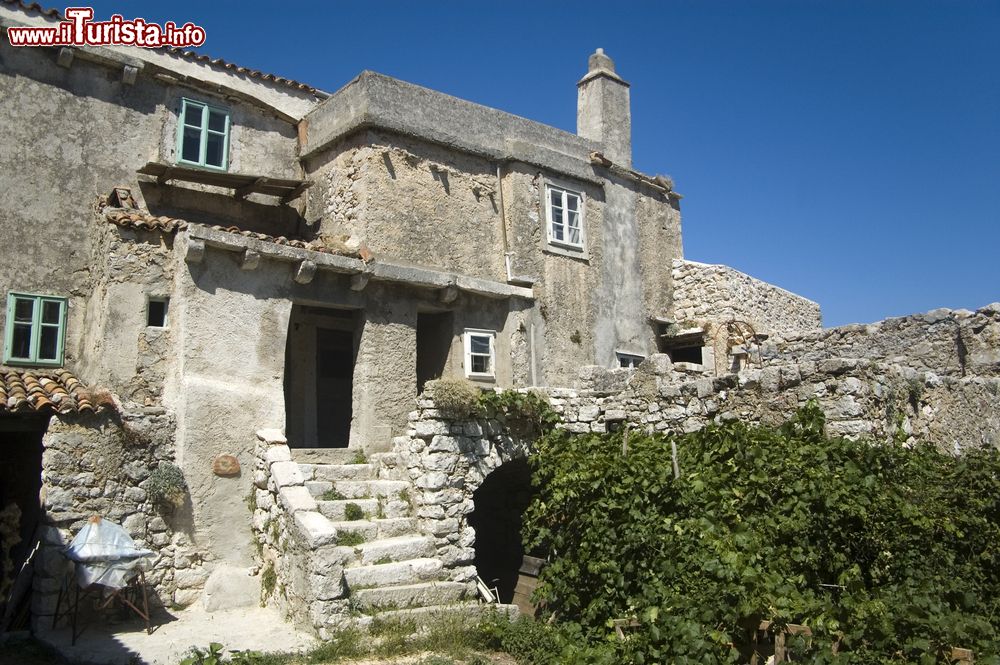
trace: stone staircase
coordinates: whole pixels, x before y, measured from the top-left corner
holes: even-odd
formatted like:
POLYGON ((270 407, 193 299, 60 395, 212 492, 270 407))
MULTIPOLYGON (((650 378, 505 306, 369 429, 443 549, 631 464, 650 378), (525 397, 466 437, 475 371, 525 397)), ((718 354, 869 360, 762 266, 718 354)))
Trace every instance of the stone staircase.
POLYGON ((378 455, 366 463, 348 463, 344 460, 299 462, 299 466, 306 488, 316 501, 319 512, 331 521, 337 532, 337 553, 344 563, 344 579, 352 610, 358 613, 357 624, 365 626, 375 617, 404 619, 416 615, 441 612, 467 612, 480 609, 474 586, 448 580, 442 562, 435 557, 436 549, 433 537, 421 533, 418 519, 414 516, 410 498, 413 487, 409 481, 380 478, 378 455))

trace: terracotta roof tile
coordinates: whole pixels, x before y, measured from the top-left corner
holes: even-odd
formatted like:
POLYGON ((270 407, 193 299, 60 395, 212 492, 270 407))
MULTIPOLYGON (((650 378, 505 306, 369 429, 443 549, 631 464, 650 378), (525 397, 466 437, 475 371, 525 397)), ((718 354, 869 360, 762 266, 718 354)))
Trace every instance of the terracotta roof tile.
POLYGON ((66 369, 43 370, 12 368, 0 366, 0 413, 18 413, 52 411, 60 413, 93 413, 105 408, 114 408, 114 401, 110 393, 91 389, 82 383, 73 373, 66 369))
MULTIPOLYGON (((182 219, 163 216, 158 217, 138 210, 114 209, 106 209, 104 214, 107 221, 121 227, 160 231, 170 233, 188 228, 189 222, 182 219)), ((359 250, 352 250, 340 243, 327 244, 319 240, 308 241, 280 236, 275 236, 240 229, 234 226, 204 225, 209 228, 263 241, 317 252, 359 258, 359 250)))
MULTIPOLYGON (((156 50, 178 57, 197 62, 201 62, 231 71, 246 77, 289 87, 316 95, 325 97, 327 93, 309 85, 291 79, 244 67, 194 51, 170 47, 162 47, 156 50)), ((22 0, 0 0, 0 4, 16 7, 24 11, 36 12, 48 17, 60 20, 66 20, 64 16, 58 9, 44 8, 36 2, 27 3, 22 0)))

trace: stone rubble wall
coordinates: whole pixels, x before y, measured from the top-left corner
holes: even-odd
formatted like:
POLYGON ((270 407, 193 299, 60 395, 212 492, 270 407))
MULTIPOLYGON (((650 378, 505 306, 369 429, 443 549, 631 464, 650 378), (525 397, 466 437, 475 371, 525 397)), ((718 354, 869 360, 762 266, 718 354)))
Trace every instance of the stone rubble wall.
POLYGON ((254 494, 251 501, 253 533, 261 563, 262 602, 274 605, 298 624, 316 631, 325 640, 332 631, 348 620, 351 610, 343 580, 343 570, 350 548, 339 548, 336 543, 337 533, 331 521, 320 513, 316 501, 305 486, 305 481, 298 465, 292 460, 286 438, 278 430, 262 430, 257 432, 256 463, 254 474, 254 494))
MULTIPOLYGON (((625 428, 650 432, 692 432, 714 422, 736 419, 770 425, 783 423, 810 400, 816 400, 827 417, 827 433, 833 436, 867 437, 877 441, 930 441, 949 451, 1000 444, 1000 378, 991 376, 954 377, 896 364, 860 359, 832 358, 749 370, 716 378, 696 378, 673 369, 668 357, 657 353, 635 370, 585 367, 579 389, 540 388, 563 421, 558 426, 575 433, 619 431, 625 428)), ((423 533, 434 536, 438 555, 453 581, 469 581, 476 572, 473 566, 475 534, 466 517, 474 510, 473 494, 488 474, 507 462, 528 456, 530 440, 515 434, 519 424, 499 416, 457 420, 444 416, 426 396, 410 416, 410 430, 393 441, 397 460, 415 487, 414 500, 423 533)))
MULTIPOLYGON (((768 339, 758 351, 765 366, 820 360, 839 357, 862 358, 907 366, 919 370, 929 370, 943 376, 1000 376, 1000 302, 985 306, 976 311, 939 309, 925 313, 889 319, 869 325, 857 324, 768 339)), ((753 361, 759 357, 754 352, 753 361)))
POLYGON ((495 412, 481 418, 456 420, 448 418, 435 408, 433 400, 425 394, 417 402, 417 410, 410 414, 410 428, 405 436, 396 437, 393 442, 394 460, 401 478, 414 484, 412 499, 421 532, 434 538, 437 555, 448 571, 447 580, 467 584, 475 580, 475 530, 467 523, 467 517, 474 509, 473 494, 489 474, 507 462, 527 457, 530 439, 518 433, 522 424, 495 412))
POLYGON ((190 538, 190 501, 173 510, 162 508, 147 495, 150 474, 160 461, 174 461, 174 416, 162 408, 128 405, 118 413, 106 411, 88 415, 53 415, 43 439, 42 478, 41 498, 44 514, 40 535, 42 547, 37 556, 33 591, 32 610, 36 620, 45 621, 53 614, 60 586, 69 565, 62 552, 91 516, 96 515, 122 525, 139 546, 153 550, 156 554, 145 577, 165 605, 186 605, 197 598, 208 576, 203 555, 190 538))
POLYGON ((687 322, 698 324, 708 321, 721 322, 735 319, 748 322, 761 334, 787 334, 818 329, 822 326, 820 306, 812 301, 724 265, 707 264, 675 258, 672 262, 673 294, 673 318, 676 323, 687 322))

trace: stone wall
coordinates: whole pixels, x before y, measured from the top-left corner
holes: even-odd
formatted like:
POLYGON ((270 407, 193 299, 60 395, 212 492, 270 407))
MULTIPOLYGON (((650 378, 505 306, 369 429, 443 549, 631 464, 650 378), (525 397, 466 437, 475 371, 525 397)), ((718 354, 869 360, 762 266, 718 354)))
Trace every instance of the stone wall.
POLYGON ((768 339, 759 351, 765 365, 818 360, 835 357, 852 357, 891 362, 921 370, 930 370, 940 375, 958 377, 974 375, 1000 377, 1000 303, 993 303, 975 311, 938 309, 926 313, 888 319, 872 324, 857 324, 768 339))
POLYGON ((415 490, 412 497, 422 533, 433 536, 438 557, 448 572, 448 579, 455 582, 471 582, 475 577, 475 530, 468 524, 467 517, 474 509, 473 495, 489 474, 507 462, 528 457, 530 438, 517 434, 522 424, 495 412, 482 418, 457 420, 446 417, 435 408, 434 401, 424 396, 417 403, 417 410, 410 414, 410 428, 406 436, 395 438, 393 447, 394 457, 386 457, 396 465, 395 471, 401 479, 412 482, 415 490))
POLYGON ((673 318, 675 322, 690 322, 741 320, 752 324, 760 334, 784 334, 819 329, 822 324, 820 306, 816 303, 773 285, 754 278, 727 266, 707 264, 679 259, 672 261, 672 272, 674 285, 673 318))
POLYGON ((146 578, 166 605, 184 605, 194 601, 199 595, 207 577, 206 556, 192 541, 190 523, 190 501, 175 509, 158 505, 147 494, 150 473, 161 462, 174 460, 174 417, 161 407, 128 406, 118 413, 109 410, 89 415, 53 415, 43 441, 41 500, 44 512, 44 523, 40 533, 42 544, 35 575, 32 612, 37 620, 50 620, 67 564, 62 552, 90 516, 96 515, 122 525, 138 545, 157 552, 146 578))
POLYGON ((343 579, 343 565, 350 552, 350 548, 336 546, 337 532, 330 520, 319 512, 317 503, 304 484, 304 479, 298 464, 292 461, 285 437, 278 430, 261 430, 257 434, 256 458, 253 495, 250 504, 254 540, 261 567, 261 601, 278 607, 287 617, 327 638, 331 629, 340 626, 351 614, 343 579))
MULTIPOLYGON (((558 426, 575 433, 620 431, 626 428, 652 432, 692 432, 714 422, 736 419, 770 425, 783 423, 810 400, 815 400, 827 417, 827 434, 907 443, 929 441, 953 453, 972 447, 1000 446, 1000 378, 993 376, 950 376, 897 364, 864 359, 834 358, 753 369, 716 378, 692 378, 689 373, 675 370, 667 356, 656 354, 635 370, 584 367, 579 389, 544 389, 561 422, 558 426)), ((472 579, 475 533, 467 521, 474 508, 473 494, 489 474, 503 464, 528 455, 530 441, 515 434, 520 426, 501 417, 457 420, 444 416, 427 397, 418 400, 418 409, 412 413, 407 435, 394 440, 398 471, 415 486, 414 500, 423 533, 434 536, 438 555, 453 581, 472 579)))

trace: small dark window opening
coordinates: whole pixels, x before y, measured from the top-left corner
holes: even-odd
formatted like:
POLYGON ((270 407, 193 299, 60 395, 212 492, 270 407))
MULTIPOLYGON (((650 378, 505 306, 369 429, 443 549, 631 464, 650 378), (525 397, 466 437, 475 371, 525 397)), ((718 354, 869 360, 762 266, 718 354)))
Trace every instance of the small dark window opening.
POLYGON ((673 363, 681 362, 697 364, 703 364, 702 346, 685 346, 687 347, 668 348, 667 352, 673 363))
POLYGON ((150 298, 147 307, 147 326, 152 327, 157 327, 161 328, 166 326, 166 322, 168 306, 168 298, 150 298))

